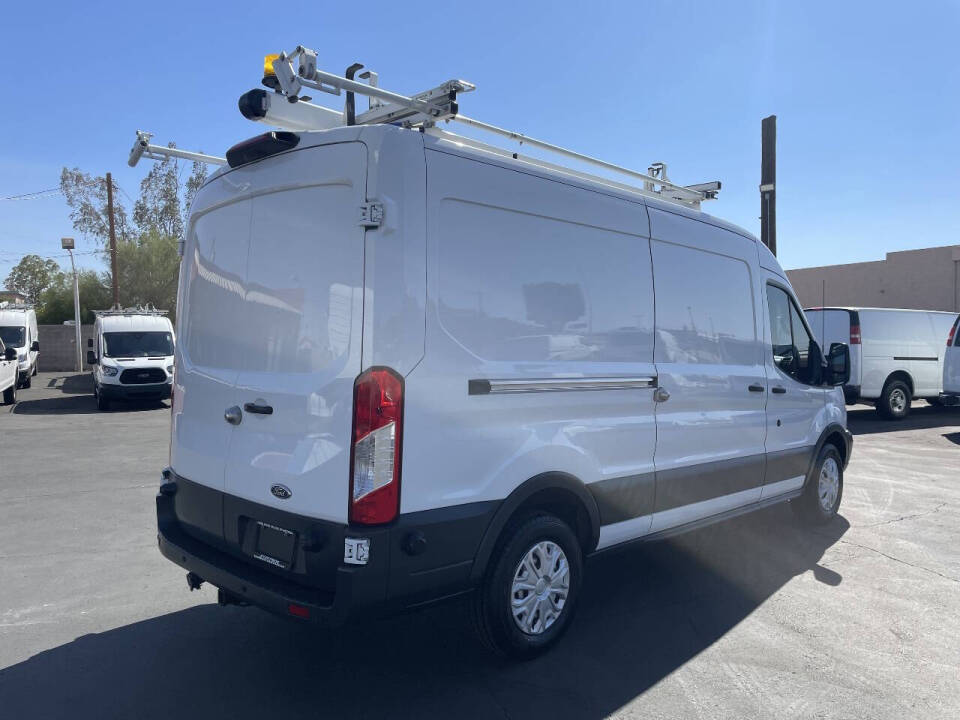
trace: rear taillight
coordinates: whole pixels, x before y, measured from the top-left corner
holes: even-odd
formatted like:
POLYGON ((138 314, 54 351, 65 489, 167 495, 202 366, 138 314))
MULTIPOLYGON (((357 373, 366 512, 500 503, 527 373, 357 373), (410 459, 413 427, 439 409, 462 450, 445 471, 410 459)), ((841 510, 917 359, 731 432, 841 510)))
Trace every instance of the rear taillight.
POLYGON ((960 323, 960 315, 951 327, 946 343, 947 348, 948 347, 952 346, 956 334, 957 328, 960 323))
POLYGON ((861 344, 861 333, 859 325, 851 325, 850 330, 849 345, 857 345, 861 344))
POLYGON ((351 459, 349 519, 351 523, 380 524, 394 520, 399 512, 403 412, 403 379, 390 368, 376 367, 363 372, 355 381, 353 425, 351 459))

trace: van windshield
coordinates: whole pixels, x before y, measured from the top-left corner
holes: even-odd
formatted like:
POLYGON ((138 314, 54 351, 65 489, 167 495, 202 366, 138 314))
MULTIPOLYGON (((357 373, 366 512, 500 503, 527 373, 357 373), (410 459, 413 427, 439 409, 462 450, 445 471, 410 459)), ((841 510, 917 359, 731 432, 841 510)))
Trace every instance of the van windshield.
POLYGON ((25 344, 25 328, 21 326, 0 326, 0 338, 5 346, 10 347, 23 347, 25 344))
POLYGON ((149 357, 170 356, 174 354, 172 333, 167 332, 114 332, 103 334, 104 356, 109 357, 149 357))

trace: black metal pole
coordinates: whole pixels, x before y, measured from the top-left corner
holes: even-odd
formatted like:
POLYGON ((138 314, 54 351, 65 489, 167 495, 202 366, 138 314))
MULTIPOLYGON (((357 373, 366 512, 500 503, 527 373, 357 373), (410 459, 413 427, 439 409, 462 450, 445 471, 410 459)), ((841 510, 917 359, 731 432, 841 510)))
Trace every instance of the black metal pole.
POLYGON ((776 233, 776 116, 772 115, 762 120, 762 145, 760 193, 761 197, 761 240, 776 257, 777 252, 776 233))

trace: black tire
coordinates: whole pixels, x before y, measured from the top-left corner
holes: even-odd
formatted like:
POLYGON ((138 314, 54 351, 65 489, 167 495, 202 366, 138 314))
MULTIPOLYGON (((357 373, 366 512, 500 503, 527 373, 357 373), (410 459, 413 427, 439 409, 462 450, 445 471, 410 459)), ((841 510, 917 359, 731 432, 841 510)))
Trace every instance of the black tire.
POLYGON ((900 420, 906 418, 910 411, 912 395, 910 388, 904 380, 894 379, 888 381, 885 385, 876 406, 877 410, 884 418, 892 420, 900 420))
POLYGON ((822 447, 810 476, 807 480, 802 495, 796 498, 790 502, 791 507, 799 518, 806 524, 813 525, 822 525, 830 522, 837 514, 842 499, 843 489, 843 462, 839 451, 833 444, 827 443, 822 447), (824 494, 824 489, 820 484, 821 474, 829 460, 835 465, 829 467, 836 471, 837 483, 835 498, 827 508, 821 500, 824 494))
POLYGON ((32 370, 32 376, 36 376, 38 373, 38 363, 35 363, 32 370))
POLYGON ((17 387, 17 383, 16 378, 13 383, 10 387, 3 391, 3 398, 4 404, 9 405, 13 405, 16 403, 17 387))
POLYGON ((109 399, 105 398, 99 390, 98 386, 95 383, 94 389, 94 393, 96 400, 98 410, 103 411, 109 411, 110 407, 110 403, 109 399))
MULTIPOLYGON (((508 527, 495 550, 480 587, 475 591, 472 601, 472 612, 474 627, 482 643, 496 653, 519 659, 531 658, 543 652, 559 640, 574 616, 579 597, 583 573, 582 551, 576 535, 566 523, 551 514, 537 513, 525 516, 508 527), (546 628, 535 634, 524 632, 514 618, 512 610, 512 587, 522 561, 537 544, 550 541, 561 549, 569 567, 569 582, 567 596, 555 620, 546 628)), ((539 609, 534 609, 532 617, 538 617, 539 609)), ((547 603, 551 599, 547 591, 547 603)))
POLYGON ((32 373, 28 372, 22 384, 22 388, 30 388, 32 385, 32 373))

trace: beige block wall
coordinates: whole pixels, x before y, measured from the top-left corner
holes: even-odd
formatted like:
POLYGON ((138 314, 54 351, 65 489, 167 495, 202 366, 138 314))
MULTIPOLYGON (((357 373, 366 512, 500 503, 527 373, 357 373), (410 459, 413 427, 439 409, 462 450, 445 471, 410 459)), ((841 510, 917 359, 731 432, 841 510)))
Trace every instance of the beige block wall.
POLYGON ((960 312, 960 245, 947 246, 889 253, 884 261, 806 268, 786 271, 803 307, 824 306, 851 306, 923 309, 960 312))

